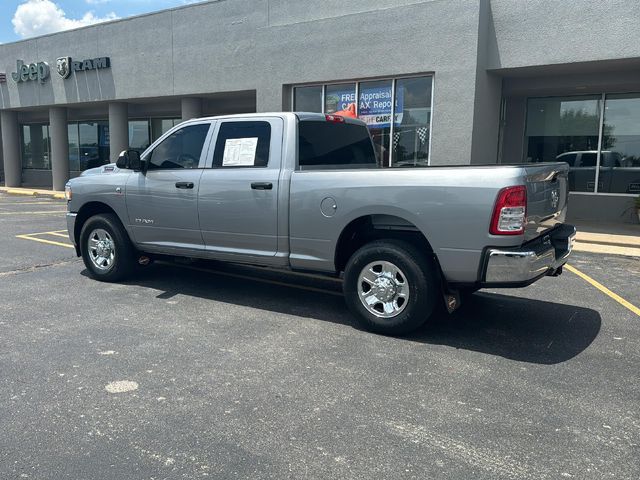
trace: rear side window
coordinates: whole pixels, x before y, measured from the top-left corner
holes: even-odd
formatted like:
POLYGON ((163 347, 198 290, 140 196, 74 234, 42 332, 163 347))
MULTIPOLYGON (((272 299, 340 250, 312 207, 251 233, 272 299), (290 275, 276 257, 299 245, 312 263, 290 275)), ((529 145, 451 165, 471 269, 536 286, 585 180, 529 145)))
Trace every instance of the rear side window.
POLYGON ((299 156, 299 169, 304 170, 350 168, 376 168, 378 165, 369 132, 366 126, 344 123, 339 123, 320 121, 300 121, 298 125, 299 136, 298 140, 299 156))
POLYGON ((165 169, 191 169, 198 168, 200 157, 210 124, 198 124, 184 127, 174 132, 166 138, 158 145, 153 150, 150 155, 148 167, 150 170, 165 169))
POLYGON ((241 121, 237 122, 223 122, 220 127, 216 143, 213 163, 214 167, 266 167, 268 164, 271 133, 271 126, 269 122, 263 121, 241 121))

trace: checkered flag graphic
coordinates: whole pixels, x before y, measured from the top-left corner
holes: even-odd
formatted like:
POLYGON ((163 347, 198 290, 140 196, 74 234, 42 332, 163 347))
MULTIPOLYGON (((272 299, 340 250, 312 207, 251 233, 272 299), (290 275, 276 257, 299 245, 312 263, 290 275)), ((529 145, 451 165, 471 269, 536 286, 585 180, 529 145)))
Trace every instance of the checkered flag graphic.
POLYGON ((393 139, 393 149, 396 150, 400 139, 400 132, 394 132, 393 139))
POLYGON ((421 127, 416 129, 416 132, 420 139, 421 144, 423 144, 426 142, 428 134, 428 127, 421 127))

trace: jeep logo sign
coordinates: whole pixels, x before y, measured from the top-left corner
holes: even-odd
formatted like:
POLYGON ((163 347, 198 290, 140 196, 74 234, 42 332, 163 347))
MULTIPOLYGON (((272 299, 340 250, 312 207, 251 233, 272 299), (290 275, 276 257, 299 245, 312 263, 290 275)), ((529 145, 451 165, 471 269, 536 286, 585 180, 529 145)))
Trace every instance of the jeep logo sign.
POLYGON ((86 59, 82 61, 72 61, 72 57, 60 57, 56 59, 56 70, 60 76, 64 79, 68 78, 72 72, 94 70, 110 68, 110 57, 102 57, 91 59, 86 59))
POLYGON ((37 80, 40 83, 44 83, 49 76, 50 72, 49 65, 45 62, 41 62, 26 64, 21 60, 17 60, 17 65, 16 72, 12 72, 12 79, 17 83, 37 80))

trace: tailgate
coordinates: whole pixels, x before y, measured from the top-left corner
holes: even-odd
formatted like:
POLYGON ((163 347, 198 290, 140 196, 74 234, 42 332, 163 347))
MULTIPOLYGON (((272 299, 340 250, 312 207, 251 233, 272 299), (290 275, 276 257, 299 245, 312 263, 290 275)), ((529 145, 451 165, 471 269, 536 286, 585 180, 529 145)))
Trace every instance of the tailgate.
POLYGON ((568 200, 568 178, 569 166, 565 163, 543 163, 535 165, 529 165, 525 166, 527 194, 527 224, 525 230, 525 240, 530 240, 536 238, 542 233, 553 228, 565 220, 568 200))

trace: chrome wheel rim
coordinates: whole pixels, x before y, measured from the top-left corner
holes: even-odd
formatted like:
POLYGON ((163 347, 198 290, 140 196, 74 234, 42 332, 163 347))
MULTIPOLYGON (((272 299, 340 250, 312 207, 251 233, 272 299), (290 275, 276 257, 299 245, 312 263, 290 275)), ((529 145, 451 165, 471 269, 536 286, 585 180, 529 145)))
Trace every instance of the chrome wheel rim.
POLYGON ((377 261, 370 263, 363 268, 358 278, 358 295, 361 302, 368 312, 380 318, 392 318, 400 314, 405 308, 409 299, 409 283, 406 276, 399 267, 389 261, 377 261))
POLYGON ((94 229, 90 234, 88 238, 88 250, 90 259, 94 267, 101 271, 107 271, 112 268, 116 255, 114 242, 110 234, 105 229, 94 229))

